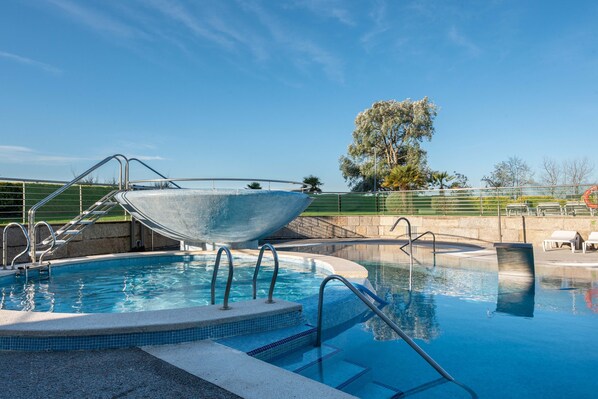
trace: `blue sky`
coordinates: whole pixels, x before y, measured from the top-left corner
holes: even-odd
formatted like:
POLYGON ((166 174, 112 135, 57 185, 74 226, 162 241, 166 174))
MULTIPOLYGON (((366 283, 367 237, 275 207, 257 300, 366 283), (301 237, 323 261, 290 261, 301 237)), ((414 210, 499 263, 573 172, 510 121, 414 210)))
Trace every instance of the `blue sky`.
POLYGON ((337 163, 350 141, 355 116, 378 100, 428 97, 439 106, 434 139, 425 145, 432 169, 463 172, 475 187, 497 162, 517 155, 539 172, 543 156, 561 160, 597 156, 598 119, 598 1, 362 1, 308 0, 286 1, 213 1, 149 0, 137 1, 5 0, 0 3, 0 177, 68 179, 105 156, 117 153, 141 157, 172 177, 238 177, 300 180, 310 173, 322 178, 325 191, 347 191, 337 163))

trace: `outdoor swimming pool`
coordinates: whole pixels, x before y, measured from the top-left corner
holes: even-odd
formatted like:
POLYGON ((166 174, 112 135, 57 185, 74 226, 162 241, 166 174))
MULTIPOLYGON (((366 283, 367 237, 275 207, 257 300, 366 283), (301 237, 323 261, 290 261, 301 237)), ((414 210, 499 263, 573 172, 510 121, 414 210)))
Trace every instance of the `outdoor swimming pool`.
MULTIPOLYGON (((480 398, 592 398, 598 390, 598 380, 595 375, 598 364, 598 353, 595 349, 596 332, 598 328, 598 293, 596 280, 538 276, 534 282, 499 278, 497 272, 489 271, 416 265, 414 270, 413 291, 408 290, 408 259, 390 262, 364 259, 381 258, 380 252, 391 252, 390 246, 361 245, 344 248, 343 255, 365 266, 370 274, 369 279, 379 295, 389 302, 382 310, 457 380, 472 388, 480 398)), ((319 361, 314 361, 314 349, 310 347, 273 360, 273 363, 364 398, 391 397, 399 392, 405 392, 416 398, 469 398, 470 394, 454 384, 433 384, 440 376, 405 344, 377 317, 373 317, 327 339, 318 353, 319 361)), ((340 246, 335 246, 328 252, 338 254, 340 246)))
MULTIPOLYGON (((33 276, 27 283, 23 277, 7 276, 0 278, 0 309, 66 313, 119 313, 181 308, 208 305, 210 301, 210 289, 215 255, 186 255, 182 256, 139 257, 116 260, 105 260, 54 267, 50 278, 38 278, 36 272, 32 272, 33 276)), ((304 262, 281 259, 274 296, 283 299, 294 301, 317 293, 321 281, 326 275, 324 271, 304 262)), ((231 302, 252 299, 252 280, 257 257, 247 256, 234 256, 234 275, 230 297, 231 302)), ((273 259, 265 254, 258 278, 258 297, 266 298, 273 272, 273 259)), ((223 258, 220 266, 216 289, 216 303, 221 303, 228 272, 228 262, 223 258)))

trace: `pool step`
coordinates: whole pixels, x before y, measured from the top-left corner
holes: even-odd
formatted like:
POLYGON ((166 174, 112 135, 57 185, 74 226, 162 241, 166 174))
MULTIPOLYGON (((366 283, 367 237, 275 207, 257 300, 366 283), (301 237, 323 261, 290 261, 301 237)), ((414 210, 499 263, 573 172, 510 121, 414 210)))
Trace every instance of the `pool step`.
POLYGON ((398 398, 402 397, 402 392, 392 387, 387 386, 378 382, 370 381, 370 382, 358 384, 354 388, 350 389, 345 389, 344 391, 352 395, 356 396, 360 398, 375 399, 389 399, 398 398))
POLYGON ((326 358, 311 365, 298 372, 301 375, 324 384, 341 390, 346 386, 352 383, 370 371, 370 369, 342 359, 338 355, 326 358))
POLYGON ((331 346, 323 345, 320 348, 314 347, 304 350, 295 351, 273 360, 270 363, 290 371, 299 372, 314 365, 323 360, 338 353, 340 350, 331 346))

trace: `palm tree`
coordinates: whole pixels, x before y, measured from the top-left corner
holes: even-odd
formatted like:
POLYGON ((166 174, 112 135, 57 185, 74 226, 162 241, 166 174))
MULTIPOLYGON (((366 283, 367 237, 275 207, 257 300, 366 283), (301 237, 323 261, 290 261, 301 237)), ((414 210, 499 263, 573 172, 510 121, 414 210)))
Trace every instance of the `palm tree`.
POLYGON ((303 189, 306 190, 311 193, 321 193, 322 191, 320 187, 321 186, 323 185, 319 178, 313 175, 309 175, 309 176, 303 178, 303 185, 304 183, 303 189))
POLYGON ((435 171, 437 172, 432 172, 429 178, 429 182, 434 186, 438 186, 439 189, 442 190, 449 187, 448 183, 455 179, 455 176, 449 174, 448 172, 444 171, 435 171))
POLYGON ((426 182, 426 178, 421 169, 413 165, 401 165, 393 168, 385 178, 382 184, 383 187, 393 190, 409 190, 418 189, 424 186, 426 182))
POLYGON ((253 182, 247 185, 248 190, 249 189, 255 189, 257 190, 262 189, 261 184, 258 182, 253 182))

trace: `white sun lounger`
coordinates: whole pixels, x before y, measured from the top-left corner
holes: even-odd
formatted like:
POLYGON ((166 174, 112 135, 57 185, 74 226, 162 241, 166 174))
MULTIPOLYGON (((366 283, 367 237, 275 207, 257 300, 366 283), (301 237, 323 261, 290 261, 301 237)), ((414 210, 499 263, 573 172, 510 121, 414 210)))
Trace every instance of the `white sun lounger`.
POLYGON ((579 246, 580 238, 579 234, 575 231, 554 231, 549 239, 545 239, 542 243, 543 251, 546 251, 546 248, 551 248, 553 243, 554 244, 570 244, 572 252, 575 252, 575 249, 579 246))
POLYGON ((582 243, 582 247, 583 253, 585 253, 588 246, 590 245, 594 245, 596 249, 597 246, 598 248, 598 232, 591 232, 590 235, 587 240, 582 243))

